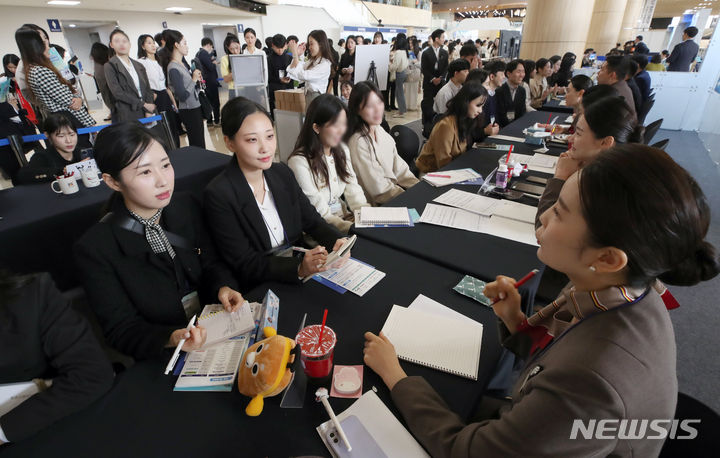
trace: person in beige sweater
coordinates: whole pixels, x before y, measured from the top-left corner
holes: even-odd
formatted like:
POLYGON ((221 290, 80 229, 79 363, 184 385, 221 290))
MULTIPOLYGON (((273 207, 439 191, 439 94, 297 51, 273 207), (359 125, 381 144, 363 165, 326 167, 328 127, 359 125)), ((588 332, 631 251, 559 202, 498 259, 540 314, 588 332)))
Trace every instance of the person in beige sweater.
POLYGON ((346 134, 352 165, 357 175, 358 181, 364 191, 368 202, 374 205, 382 205, 420 181, 412 173, 407 164, 399 155, 393 138, 380 125, 383 119, 384 107, 383 97, 377 86, 370 82, 360 82, 353 87, 349 102, 349 128, 346 134))
POLYGON ((323 218, 346 235, 353 223, 353 212, 363 206, 369 205, 355 175, 347 146, 342 143, 342 139, 347 129, 347 115, 345 105, 336 97, 330 94, 322 94, 312 101, 307 111, 304 125, 298 138, 294 151, 288 161, 288 165, 292 170, 300 187, 311 203, 323 218))
POLYGON ((484 86, 478 82, 471 82, 464 85, 457 94, 448 104, 448 110, 445 116, 438 121, 433 128, 428 142, 424 145, 416 162, 419 171, 423 173, 433 172, 446 165, 456 157, 464 153, 473 142, 474 138, 482 135, 482 108, 488 93, 484 86))
POLYGON ((667 432, 671 427, 668 420, 674 417, 677 397, 676 354, 674 333, 668 310, 678 305, 659 281, 689 286, 716 277, 720 268, 714 247, 705 241, 710 219, 709 204, 694 178, 663 151, 643 145, 620 145, 601 155, 565 183, 556 205, 542 216, 542 226, 537 230, 539 259, 547 265, 567 274, 571 282, 556 300, 528 318, 521 310, 521 297, 512 278, 500 276, 486 287, 484 293, 494 301, 502 344, 527 361, 512 391, 511 400, 492 400, 501 407, 489 413, 485 408, 490 398, 483 399, 485 416, 466 422, 450 410, 437 392, 421 377, 408 377, 400 366, 391 342, 383 335, 366 334, 364 361, 390 388, 392 398, 413 434, 433 457, 551 456, 556 457, 600 456, 634 457, 657 456, 663 445, 656 431, 631 425, 629 420, 646 421, 662 419, 667 432), (578 421, 585 427, 593 421, 610 420, 609 429, 596 428, 589 434, 577 430, 578 421), (631 439, 622 436, 630 429, 641 434, 631 439))

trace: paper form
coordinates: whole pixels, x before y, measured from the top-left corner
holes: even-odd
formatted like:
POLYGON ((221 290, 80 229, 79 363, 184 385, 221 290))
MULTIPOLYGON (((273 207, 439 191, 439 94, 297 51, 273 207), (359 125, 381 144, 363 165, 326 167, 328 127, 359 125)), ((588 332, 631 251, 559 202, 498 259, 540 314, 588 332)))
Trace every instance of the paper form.
POLYGON ((249 333, 226 340, 203 350, 191 351, 186 357, 183 369, 175 385, 175 391, 231 391, 243 353, 248 345, 249 333))
POLYGON ((339 286, 360 296, 362 296, 380 281, 386 274, 368 265, 351 258, 341 266, 336 268, 332 268, 317 275, 339 286))
POLYGON ((432 201, 459 208, 482 215, 491 216, 498 206, 502 205, 502 201, 500 200, 456 189, 451 189, 432 201))

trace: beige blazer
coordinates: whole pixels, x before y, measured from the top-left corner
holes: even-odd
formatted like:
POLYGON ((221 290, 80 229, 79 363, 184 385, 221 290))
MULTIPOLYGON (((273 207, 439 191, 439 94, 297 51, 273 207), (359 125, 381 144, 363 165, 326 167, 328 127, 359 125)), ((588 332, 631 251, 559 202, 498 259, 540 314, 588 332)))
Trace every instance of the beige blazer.
POLYGON ((363 189, 369 203, 373 205, 382 205, 419 181, 411 172, 407 164, 398 154, 394 139, 379 126, 375 129, 377 138, 362 136, 358 133, 354 134, 348 141, 352 165, 356 173, 358 182, 363 189))
POLYGON ((460 141, 458 134, 458 130, 455 116, 446 116, 436 123, 432 130, 430 137, 423 147, 416 161, 416 165, 421 173, 428 173, 436 171, 453 160, 456 157, 467 151, 467 145, 465 141, 460 141))

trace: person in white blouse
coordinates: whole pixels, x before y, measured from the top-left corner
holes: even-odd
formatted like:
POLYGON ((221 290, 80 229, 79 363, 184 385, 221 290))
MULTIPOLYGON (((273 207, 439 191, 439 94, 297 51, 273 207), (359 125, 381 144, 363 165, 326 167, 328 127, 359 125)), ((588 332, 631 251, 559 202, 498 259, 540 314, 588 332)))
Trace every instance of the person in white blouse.
POLYGON ((298 183, 310 202, 324 219, 344 233, 348 233, 353 221, 353 212, 363 206, 369 205, 355 175, 347 146, 341 142, 347 130, 347 114, 345 106, 338 98, 330 94, 322 94, 313 101, 307 110, 305 121, 294 150, 287 164, 293 171, 298 183))
POLYGON ((326 91, 331 72, 332 63, 333 59, 326 33, 322 30, 314 30, 308 35, 307 46, 305 43, 297 44, 293 42, 289 42, 289 50, 293 56, 293 60, 287 68, 287 76, 295 80, 305 84, 305 91, 306 107, 309 106, 313 99, 326 91), (305 53, 306 45, 309 52, 309 58, 302 64, 299 57, 305 53))
POLYGON ((167 88, 165 76, 161 66, 156 57, 157 45, 152 35, 147 34, 139 35, 138 42, 138 49, 137 53, 138 61, 145 69, 150 87, 155 96, 155 104, 159 113, 165 112, 175 145, 179 147, 179 133, 177 130, 177 106, 172 92, 167 88))
POLYGON ((375 84, 365 81, 356 84, 353 88, 349 103, 349 128, 346 136, 353 168, 369 202, 374 205, 384 204, 419 181, 411 172, 406 162, 399 155, 393 137, 381 128, 384 110, 383 96, 375 84))

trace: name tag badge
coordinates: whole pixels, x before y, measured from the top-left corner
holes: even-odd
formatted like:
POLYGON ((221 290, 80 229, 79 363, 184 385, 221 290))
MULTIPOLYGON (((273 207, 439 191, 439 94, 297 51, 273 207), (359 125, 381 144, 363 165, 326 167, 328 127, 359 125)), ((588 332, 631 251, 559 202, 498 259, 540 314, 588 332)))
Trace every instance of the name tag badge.
POLYGON ((201 312, 201 307, 199 297, 197 291, 193 291, 186 295, 182 298, 182 302, 183 306, 186 316, 190 317, 201 312))
POLYGON ((514 111, 510 112, 507 112, 507 117, 509 121, 513 121, 515 117, 515 115, 514 111))
POLYGON ((293 248, 292 246, 284 248, 285 247, 278 247, 277 251, 273 254, 274 256, 279 257, 292 257, 293 255, 293 248))
POLYGON ((341 202, 337 201, 334 201, 336 202, 330 204, 330 210, 332 214, 342 216, 343 210, 342 212, 342 207, 341 202))

